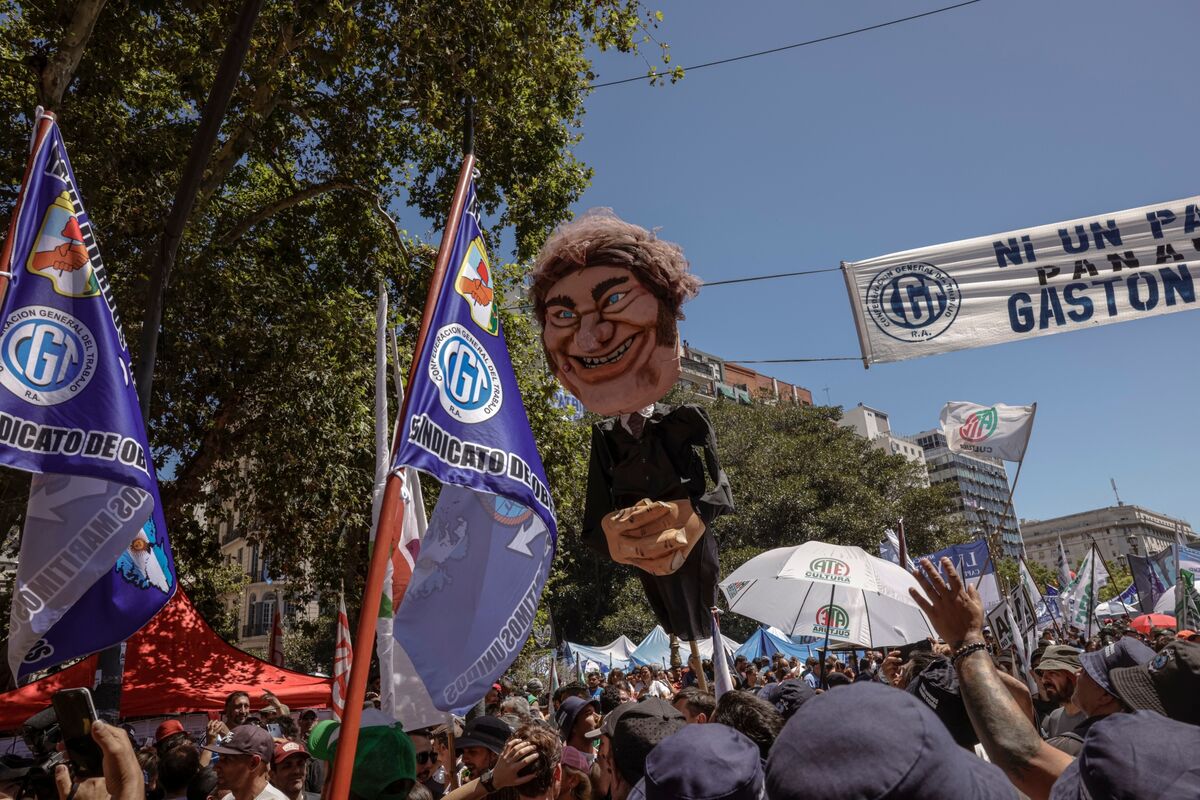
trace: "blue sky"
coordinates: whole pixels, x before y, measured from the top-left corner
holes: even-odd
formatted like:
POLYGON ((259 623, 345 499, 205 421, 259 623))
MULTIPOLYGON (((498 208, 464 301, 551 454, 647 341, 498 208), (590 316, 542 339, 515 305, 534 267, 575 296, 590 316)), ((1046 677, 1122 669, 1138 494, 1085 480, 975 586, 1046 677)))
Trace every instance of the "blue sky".
MULTIPOLYGON (((683 245, 697 274, 711 280, 823 267, 917 247, 1197 195, 1196 132, 1200 127, 1194 33, 1200 25, 1200 5, 1193 0, 1135 3, 1104 0, 985 0, 965 8, 836 41, 691 73, 680 83, 656 88, 636 84, 598 89, 588 98, 579 155, 597 174, 576 211, 602 205, 683 245)), ((763 366, 761 370, 809 388, 818 402, 864 403, 889 411, 895 431, 906 433, 934 427, 945 400, 1039 404, 1037 423, 1015 499, 1019 517, 1046 518, 1114 503, 1108 479, 1116 478, 1123 500, 1200 523, 1200 452, 1192 410, 1200 391, 1200 315, 1192 311, 1033 340, 863 369, 860 362, 763 366)), ((732 359, 848 356, 859 352, 842 276, 830 274, 708 289, 687 306, 682 334, 693 346, 732 359)), ((706 2, 658 2, 666 17, 655 37, 670 44, 675 62, 685 65, 766 49, 937 8, 949 2, 706 2)), ((646 66, 638 57, 601 53, 595 61, 599 81, 635 75, 646 66)))

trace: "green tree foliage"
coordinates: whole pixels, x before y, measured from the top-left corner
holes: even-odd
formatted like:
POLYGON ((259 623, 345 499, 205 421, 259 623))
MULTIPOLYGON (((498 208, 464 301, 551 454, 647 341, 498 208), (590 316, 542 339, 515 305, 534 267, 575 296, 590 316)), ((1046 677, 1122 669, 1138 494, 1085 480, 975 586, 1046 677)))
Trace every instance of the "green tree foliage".
MULTIPOLYGON (((717 434, 719 456, 731 482, 737 513, 714 522, 713 529, 720 545, 722 573, 726 575, 753 556, 768 549, 815 540, 862 547, 874 555, 885 531, 903 517, 910 554, 929 552, 966 539, 961 523, 951 515, 951 496, 946 486, 924 486, 920 469, 902 457, 877 450, 850 429, 838 426, 841 408, 705 402, 717 434)), ((650 630, 654 623, 639 585, 629 568, 615 565, 595 555, 568 534, 579 520, 560 513, 560 556, 546 594, 560 630, 575 641, 606 642, 623 633, 632 637, 650 630)), ((747 635, 756 625, 732 613, 723 622, 723 632, 736 637, 747 635)), ((679 392, 668 400, 694 401, 679 392)))
MULTIPOLYGON (((525 261, 583 191, 592 173, 574 157, 590 73, 589 46, 632 52, 658 21, 634 0, 440 0, 433 2, 267 0, 185 235, 167 295, 148 434, 163 478, 163 499, 184 585, 210 620, 225 612, 219 597, 228 588, 215 531, 225 521, 264 545, 273 571, 303 596, 344 579, 351 606, 361 594, 373 468, 372 408, 375 294, 381 278, 391 292, 406 359, 412 349, 433 261, 432 242, 444 221, 458 168, 463 96, 474 97, 480 201, 493 235, 512 230, 517 263, 525 261), (403 227, 394 229, 379 208, 391 208, 403 227), (408 234, 418 214, 434 225, 408 234)), ((0 164, 0 215, 11 210, 26 158, 32 108, 47 101, 57 113, 122 312, 127 340, 136 345, 157 240, 239 2, 88 0, 77 3, 0 3, 0 164)), ((572 508, 580 472, 582 435, 546 410, 552 387, 539 361, 536 331, 523 318, 505 315, 517 373, 562 508, 572 508)), ((19 527, 22 503, 0 503, 0 531, 19 527)), ((5 473, 0 499, 21 496, 27 477, 5 473)), ((521 267, 500 267, 510 303, 521 281, 521 267)))

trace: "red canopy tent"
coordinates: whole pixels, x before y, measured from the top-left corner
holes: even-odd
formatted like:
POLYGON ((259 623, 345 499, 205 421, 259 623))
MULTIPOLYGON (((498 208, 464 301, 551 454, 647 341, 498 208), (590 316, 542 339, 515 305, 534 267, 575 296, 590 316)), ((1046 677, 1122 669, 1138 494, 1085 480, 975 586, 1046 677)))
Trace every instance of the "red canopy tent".
MULTIPOLYGON (((237 649, 225 642, 203 619, 181 589, 147 625, 128 640, 121 703, 121 717, 153 716, 174 713, 220 711, 228 694, 240 690, 250 693, 253 707, 261 706, 260 695, 265 688, 273 692, 282 702, 294 708, 329 706, 332 680, 280 668, 237 649)), ((47 706, 54 692, 64 688, 91 687, 95 684, 96 659, 94 655, 65 670, 0 696, 0 730, 16 730, 28 717, 47 706)))

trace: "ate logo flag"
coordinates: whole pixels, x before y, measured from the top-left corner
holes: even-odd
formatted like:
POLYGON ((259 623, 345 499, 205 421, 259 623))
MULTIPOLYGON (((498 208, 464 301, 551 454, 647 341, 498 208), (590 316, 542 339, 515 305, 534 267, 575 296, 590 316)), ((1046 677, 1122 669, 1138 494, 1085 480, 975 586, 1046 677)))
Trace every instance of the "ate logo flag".
POLYGON ((168 600, 175 586, 174 564, 161 512, 156 478, 132 377, 129 354, 103 266, 57 124, 51 116, 40 115, 28 176, 16 204, 3 268, 12 273, 0 316, 0 464, 33 473, 11 609, 8 660, 17 678, 124 641, 146 623, 168 600))
POLYGON ((514 373, 495 304, 495 284, 478 221, 474 185, 470 185, 446 273, 409 392, 409 410, 393 469, 412 466, 434 476, 444 484, 423 540, 408 589, 394 619, 396 645, 407 654, 434 704, 444 711, 474 705, 516 657, 528 637, 554 551, 557 533, 554 507, 514 373))

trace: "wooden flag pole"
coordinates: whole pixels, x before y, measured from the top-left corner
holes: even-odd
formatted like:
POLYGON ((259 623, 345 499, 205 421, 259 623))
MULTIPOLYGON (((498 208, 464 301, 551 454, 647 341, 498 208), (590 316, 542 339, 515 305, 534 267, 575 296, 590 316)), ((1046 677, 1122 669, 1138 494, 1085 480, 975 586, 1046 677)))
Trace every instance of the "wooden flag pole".
POLYGON ((17 226, 25 203, 27 190, 35 159, 43 141, 56 121, 55 112, 44 110, 39 107, 35 122, 35 131, 20 188, 12 213, 7 235, 0 256, 0 305, 2 305, 12 278, 12 270, 14 266, 11 262, 17 226))
POLYGON ((697 672, 696 676, 698 689, 703 692, 708 692, 708 687, 697 642, 693 640, 689 642, 691 654, 694 661, 697 672))
MULTIPOLYGON (((401 482, 393 475, 387 479, 366 583, 355 636, 355 651, 334 764, 330 800, 348 800, 349 791, 369 669, 375 641, 375 622, 382 596, 383 582, 390 553, 385 545, 390 539, 393 521, 399 521, 403 502, 400 495, 401 482)), ((447 269, 475 165, 474 154, 467 152, 464 158, 429 288, 409 374, 408 387, 393 443, 393 453, 402 440, 407 412, 418 365, 447 269)))

